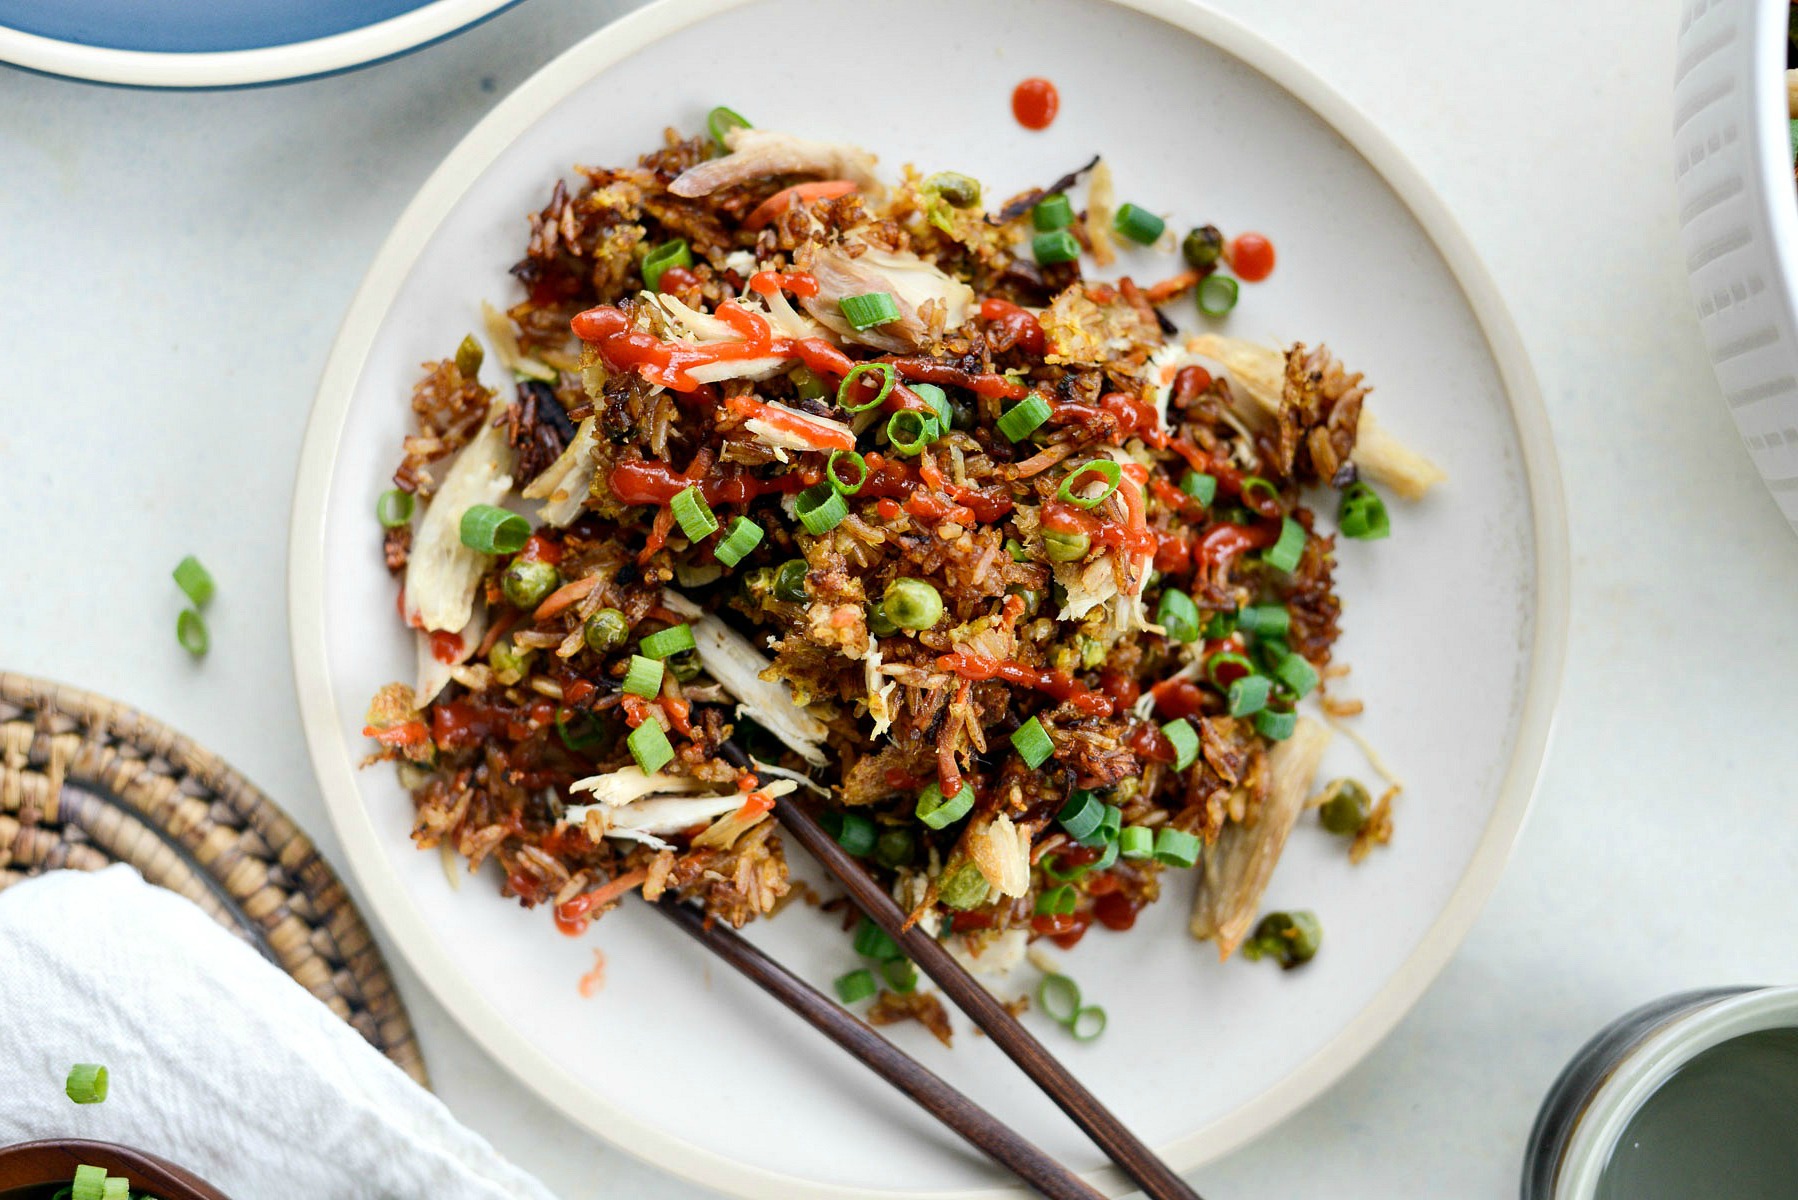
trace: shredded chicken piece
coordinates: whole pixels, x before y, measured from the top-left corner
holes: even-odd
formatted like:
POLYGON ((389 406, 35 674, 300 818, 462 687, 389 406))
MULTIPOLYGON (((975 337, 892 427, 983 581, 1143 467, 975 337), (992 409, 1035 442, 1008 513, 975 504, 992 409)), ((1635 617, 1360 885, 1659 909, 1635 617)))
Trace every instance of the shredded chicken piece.
POLYGON ((869 247, 853 242, 818 247, 798 260, 819 284, 817 293, 800 301, 808 313, 839 338, 896 353, 908 353, 922 348, 937 334, 963 326, 972 312, 975 298, 972 288, 913 254, 869 247), (884 291, 893 298, 900 312, 898 319, 857 332, 842 316, 838 302, 846 297, 884 291))
POLYGON ((727 155, 688 168, 668 186, 671 193, 682 198, 704 197, 720 189, 751 180, 786 175, 811 175, 852 180, 871 192, 881 187, 873 171, 875 156, 850 144, 816 141, 777 131, 739 127, 726 134, 727 155))

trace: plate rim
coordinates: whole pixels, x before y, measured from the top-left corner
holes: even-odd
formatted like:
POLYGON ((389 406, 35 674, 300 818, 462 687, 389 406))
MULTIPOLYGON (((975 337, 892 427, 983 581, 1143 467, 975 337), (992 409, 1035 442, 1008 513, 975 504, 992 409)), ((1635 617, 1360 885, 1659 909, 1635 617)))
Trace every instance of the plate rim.
POLYGON ((196 52, 141 51, 90 45, 37 35, 0 23, 0 62, 51 76, 119 86, 164 89, 218 89, 301 81, 368 65, 415 51, 486 20, 521 0, 432 0, 422 6, 375 23, 319 38, 243 50, 196 52))
MULTIPOLYGON (((329 815, 368 906, 400 953, 474 1041, 568 1119, 609 1143, 680 1178, 752 1200, 886 1200, 905 1195, 940 1200, 995 1200, 1027 1194, 1009 1186, 922 1192, 831 1186, 736 1160, 653 1127, 619 1105, 548 1082, 571 1079, 559 1065, 506 1026, 496 1010, 467 984, 384 859, 355 781, 354 762, 324 670, 324 520, 339 438, 376 329, 422 249, 480 172, 547 110, 587 80, 662 38, 757 0, 655 0, 575 43, 528 78, 472 128, 425 181, 382 243, 346 312, 321 378, 301 450, 290 525, 289 620, 295 683, 308 749, 329 815)), ((1568 627, 1570 566, 1561 475, 1541 392, 1510 311, 1462 227, 1422 174, 1373 121, 1285 50, 1196 0, 1094 0, 1161 20, 1233 56, 1283 88, 1349 144, 1391 188, 1440 254, 1469 305, 1497 367, 1520 450, 1530 503, 1535 575, 1534 629, 1513 748, 1490 816, 1461 878, 1415 948, 1358 1013, 1319 1050, 1240 1108, 1156 1149, 1176 1170, 1187 1172, 1249 1142, 1312 1101, 1370 1052, 1414 1005, 1460 945, 1500 878, 1527 815, 1549 748, 1559 696, 1568 627)), ((1109 1195, 1124 1194, 1135 1186, 1109 1165, 1085 1176, 1109 1195)))

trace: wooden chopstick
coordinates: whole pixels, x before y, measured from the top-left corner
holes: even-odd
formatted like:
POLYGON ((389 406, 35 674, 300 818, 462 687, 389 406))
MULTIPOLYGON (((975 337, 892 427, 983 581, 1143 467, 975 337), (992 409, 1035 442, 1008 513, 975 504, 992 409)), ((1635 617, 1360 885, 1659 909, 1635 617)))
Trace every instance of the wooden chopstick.
POLYGON ((1200 1200, 1199 1195, 1094 1096, 936 941, 917 927, 905 928, 906 916, 881 886, 789 795, 775 798, 775 814, 790 833, 842 883, 857 906, 896 942, 908 957, 1036 1083, 1151 1200, 1200 1200))
POLYGON ((847 1010, 806 983, 720 923, 710 921, 698 910, 667 893, 650 906, 897 1088, 958 1135, 1008 1169, 1036 1191, 1054 1200, 1103 1200, 1103 1194, 895 1046, 847 1010))

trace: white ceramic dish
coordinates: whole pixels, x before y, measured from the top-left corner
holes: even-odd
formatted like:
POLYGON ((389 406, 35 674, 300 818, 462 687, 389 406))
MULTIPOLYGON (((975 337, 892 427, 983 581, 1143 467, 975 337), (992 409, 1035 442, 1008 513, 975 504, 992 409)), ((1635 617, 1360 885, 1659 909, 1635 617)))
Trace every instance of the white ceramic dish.
MULTIPOLYGON (((429 0, 381 19, 340 11, 351 7, 343 1, 255 4, 240 0, 208 16, 206 0, 135 4, 105 0, 85 0, 80 21, 53 12, 41 22, 48 27, 91 27, 85 35, 50 36, 5 22, 0 12, 0 61, 39 72, 95 82, 147 88, 198 89, 231 88, 311 78, 391 58, 452 35, 487 18, 518 0, 429 0), (283 31, 310 24, 334 31, 291 40, 283 31)), ((44 0, 46 9, 62 0, 44 0)))
MULTIPOLYGON (((1511 322, 1462 234, 1419 176, 1365 120, 1279 51, 1205 9, 1172 0, 1041 0, 1023 21, 1005 0, 874 0, 849 8, 818 0, 664 0, 585 40, 525 84, 470 134, 422 189, 381 251, 352 306, 326 371, 302 456, 291 545, 291 617, 299 692, 314 764, 364 897, 399 949, 475 1038, 576 1122, 673 1172, 744 1197, 998 1196, 1005 1179, 852 1063, 645 913, 624 907, 579 941, 557 935, 547 914, 501 902, 489 877, 451 891, 436 856, 411 849, 409 802, 386 769, 359 773, 361 715, 375 687, 410 673, 410 643, 397 623, 371 508, 394 465, 418 362, 445 354, 477 320, 481 298, 507 299, 530 212, 572 162, 623 162, 657 140, 664 125, 697 126, 712 103, 731 102, 763 126, 867 143, 886 164, 973 170, 1004 195, 1105 151, 1125 198, 1274 237, 1282 258, 1271 281, 1246 289, 1228 328, 1247 337, 1325 340, 1374 382, 1381 417, 1444 464, 1452 479, 1425 505, 1396 509, 1394 538, 1341 551, 1347 631, 1339 648, 1371 710, 1359 725, 1409 780, 1395 844, 1358 869, 1313 825, 1295 835, 1267 900, 1320 912, 1328 946, 1303 972, 1216 959, 1184 934, 1186 895, 1168 897, 1128 937, 1094 934, 1063 961, 1112 1016, 1103 1042, 1085 1047, 1044 1031, 1103 1099, 1184 1170, 1261 1133, 1338 1078, 1391 1028, 1447 960, 1496 880, 1524 815, 1547 739, 1565 637, 1567 570, 1560 486, 1536 387, 1511 322), (753 67, 807 61, 904 63, 906 98, 858 110, 799 70, 753 67), (1011 85, 1039 73, 1061 85, 1063 114, 1047 134, 1025 134, 1008 114, 1011 85), (610 961, 605 991, 584 1001, 575 988, 598 946, 610 961)), ((964 1032, 951 1052, 910 1026, 893 1036, 955 1084, 1112 1191, 1128 1190, 1078 1134, 983 1041, 964 1032)), ((752 931, 754 940, 821 985, 852 961, 835 921, 798 907, 752 931)), ((1329 768, 1368 774, 1346 742, 1329 768)), ((1139 275, 1170 268, 1143 257, 1139 275)))
POLYGON ((1798 531, 1798 266, 1798 189, 1794 183, 1784 76, 1789 0, 1688 0, 1682 9, 1674 90, 1674 158, 1683 248, 1704 339, 1728 407, 1751 458, 1787 520, 1798 531))

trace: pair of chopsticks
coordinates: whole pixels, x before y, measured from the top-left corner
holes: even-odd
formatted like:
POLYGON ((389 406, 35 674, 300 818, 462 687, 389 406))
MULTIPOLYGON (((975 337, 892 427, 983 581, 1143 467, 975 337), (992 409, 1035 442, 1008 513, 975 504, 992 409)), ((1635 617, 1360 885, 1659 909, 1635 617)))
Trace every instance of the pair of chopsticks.
MULTIPOLYGON (((907 922, 897 904, 791 795, 776 798, 774 813, 787 831, 843 885, 856 905, 897 944, 906 954, 1151 1200, 1200 1200, 1199 1196, 1089 1091, 932 937, 907 922)), ((1102 1193, 896 1047, 863 1022, 729 930, 669 896, 653 906, 683 930, 919 1104, 950 1129, 1052 1200, 1095 1200, 1102 1193)), ((754 770, 750 759, 737 747, 726 742, 723 756, 744 770, 754 770)))

